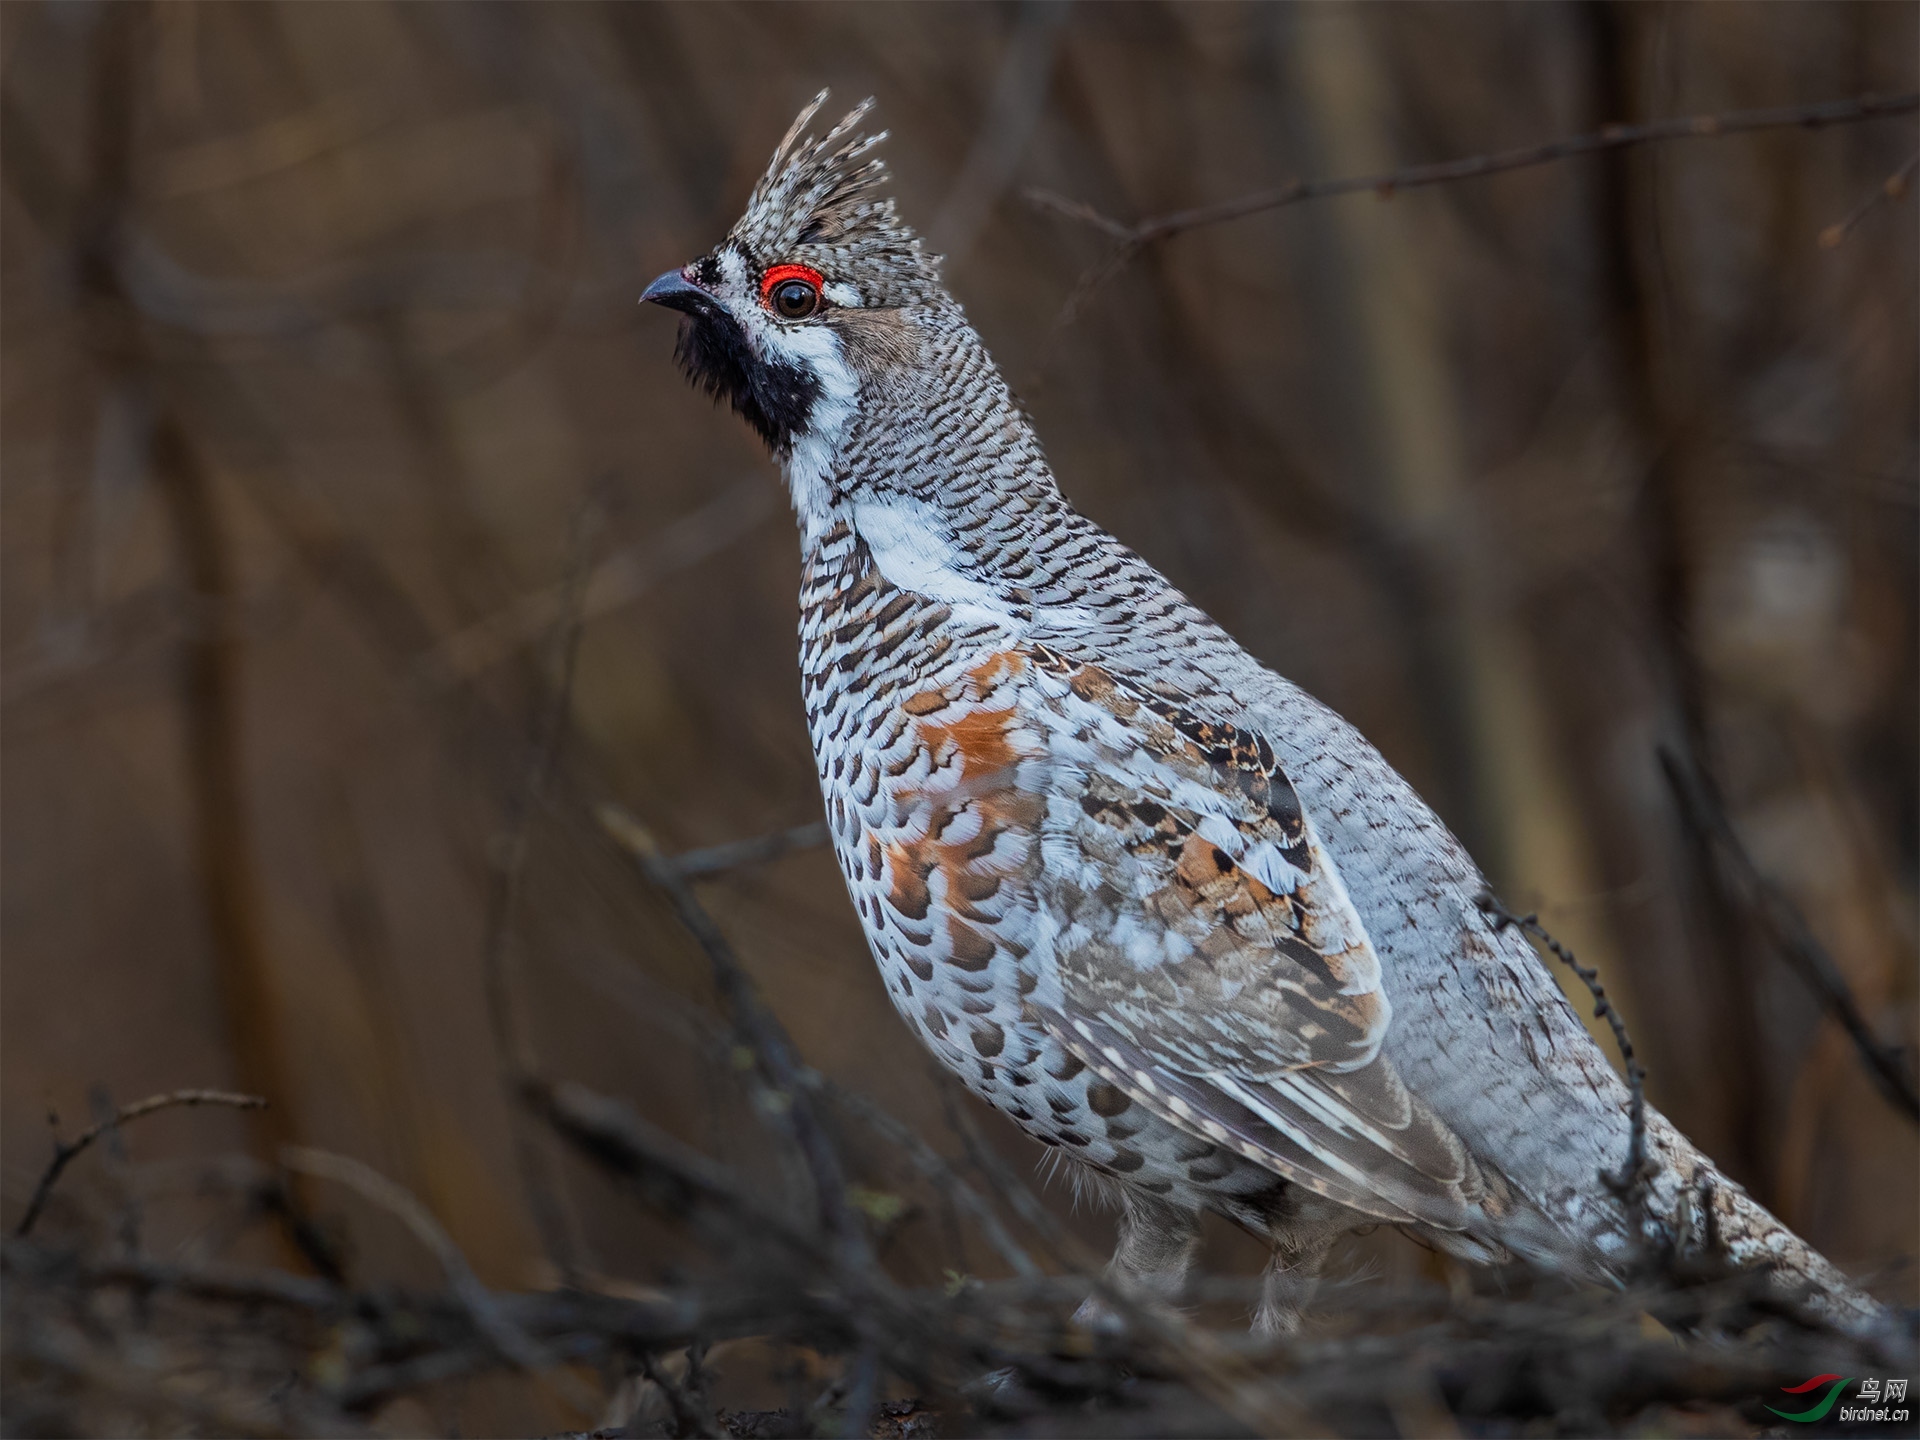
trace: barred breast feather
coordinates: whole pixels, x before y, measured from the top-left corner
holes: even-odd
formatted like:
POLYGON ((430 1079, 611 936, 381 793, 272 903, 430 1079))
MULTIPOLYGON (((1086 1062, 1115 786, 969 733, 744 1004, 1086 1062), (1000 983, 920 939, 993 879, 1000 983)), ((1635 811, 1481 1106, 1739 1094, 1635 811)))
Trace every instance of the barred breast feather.
POLYGON ((987 624, 959 639, 951 607, 889 583, 850 534, 837 540, 858 577, 805 612, 809 696, 832 697, 816 713, 816 740, 843 867, 897 1005, 951 1065, 991 1073, 1048 1037, 1166 1124, 1225 1146, 1270 1171, 1376 1218, 1464 1231, 1506 1208, 1506 1195, 1379 1053, 1392 1019, 1376 952, 1272 747, 1256 733, 1206 717, 1185 697, 987 624))

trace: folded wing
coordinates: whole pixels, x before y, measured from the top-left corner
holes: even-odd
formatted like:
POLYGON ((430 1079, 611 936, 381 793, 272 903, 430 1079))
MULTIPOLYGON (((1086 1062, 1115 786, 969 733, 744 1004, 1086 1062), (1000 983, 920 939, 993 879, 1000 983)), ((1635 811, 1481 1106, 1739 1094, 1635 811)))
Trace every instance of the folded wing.
POLYGON ((1036 880, 1039 912, 1050 924, 1060 989, 1032 1008, 1074 1053, 1148 1109, 1181 1128, 1224 1145, 1322 1195, 1381 1218, 1461 1231, 1507 1208, 1504 1187, 1475 1163, 1457 1136, 1412 1093, 1381 1050, 1393 1018, 1378 959, 1334 866, 1269 744, 1255 733, 1208 716, 1188 698, 1038 644, 1031 648, 1027 722, 1046 735, 1046 808, 1036 880))

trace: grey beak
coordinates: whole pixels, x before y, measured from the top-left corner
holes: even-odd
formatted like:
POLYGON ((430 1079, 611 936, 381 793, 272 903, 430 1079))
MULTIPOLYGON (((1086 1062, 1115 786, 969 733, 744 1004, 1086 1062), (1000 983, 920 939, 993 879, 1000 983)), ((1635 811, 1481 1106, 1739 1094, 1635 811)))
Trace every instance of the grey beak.
POLYGON ((652 303, 689 313, 698 313, 715 308, 718 303, 711 294, 687 279, 684 269, 675 269, 662 274, 647 287, 640 298, 643 303, 652 303))

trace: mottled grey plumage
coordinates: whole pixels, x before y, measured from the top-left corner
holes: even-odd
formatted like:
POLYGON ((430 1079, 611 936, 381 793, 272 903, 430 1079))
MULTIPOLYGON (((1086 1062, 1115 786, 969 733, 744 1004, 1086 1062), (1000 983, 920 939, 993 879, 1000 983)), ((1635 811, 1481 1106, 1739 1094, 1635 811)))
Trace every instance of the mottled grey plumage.
POLYGON ((948 1067, 1030 1133, 1105 1180, 1126 1208, 1116 1272, 1170 1294, 1192 1260, 1198 1212, 1212 1208, 1270 1240, 1276 1255, 1260 1325, 1291 1326, 1318 1258, 1342 1230, 1387 1220, 1470 1259, 1515 1256, 1600 1279, 1620 1273, 1639 1235, 1660 1244, 1718 1243, 1738 1265, 1771 1265, 1837 1315, 1865 1322, 1877 1313, 1830 1265, 1728 1181, 1657 1113, 1647 1115, 1652 1174, 1637 1218, 1600 1179, 1627 1154, 1627 1093, 1525 940, 1491 925, 1476 905, 1483 877, 1431 810, 1351 725, 1252 658, 1133 552, 1069 508, 1027 421, 919 242, 875 192, 883 173, 850 116, 818 143, 800 138, 819 101, 797 120, 727 243, 648 293, 689 312, 683 354, 745 356, 746 374, 689 362, 709 386, 805 397, 766 432, 784 466, 804 537, 801 650, 805 700, 838 859, 896 1009, 948 1067), (819 308, 788 318, 768 298, 771 267, 804 267, 819 308))

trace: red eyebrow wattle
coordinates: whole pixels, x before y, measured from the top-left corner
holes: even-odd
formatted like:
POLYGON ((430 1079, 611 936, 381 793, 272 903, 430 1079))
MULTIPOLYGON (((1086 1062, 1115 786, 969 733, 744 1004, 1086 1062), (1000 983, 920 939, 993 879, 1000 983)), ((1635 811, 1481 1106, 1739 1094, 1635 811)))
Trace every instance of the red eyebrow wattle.
POLYGON ((763 274, 759 292, 764 300, 770 295, 775 286, 789 279, 799 279, 810 284, 817 290, 824 287, 824 277, 817 271, 807 266, 796 264, 784 264, 771 267, 763 274))

